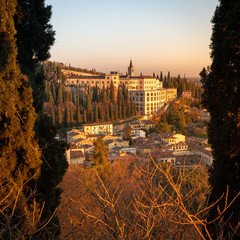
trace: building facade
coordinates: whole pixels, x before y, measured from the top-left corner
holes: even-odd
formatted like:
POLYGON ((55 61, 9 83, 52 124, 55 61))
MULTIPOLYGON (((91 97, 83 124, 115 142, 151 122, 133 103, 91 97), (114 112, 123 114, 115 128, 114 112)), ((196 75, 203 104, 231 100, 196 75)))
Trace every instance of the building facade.
POLYGON ((111 123, 94 123, 90 124, 83 124, 83 130, 86 135, 97 134, 103 134, 112 135, 113 133, 113 124, 111 123))
POLYGON ((120 75, 115 71, 109 72, 111 73, 99 76, 66 76, 66 85, 73 85, 81 87, 87 87, 85 86, 95 87, 96 85, 101 89, 105 88, 110 87, 111 82, 113 82, 114 88, 117 89, 124 84, 128 89, 129 97, 131 97, 133 101, 136 105, 137 111, 141 111, 143 115, 149 115, 155 113, 167 102, 171 101, 177 97, 177 89, 163 89, 163 83, 155 77, 147 76, 134 76, 134 67, 131 59, 128 69, 128 75, 120 75))

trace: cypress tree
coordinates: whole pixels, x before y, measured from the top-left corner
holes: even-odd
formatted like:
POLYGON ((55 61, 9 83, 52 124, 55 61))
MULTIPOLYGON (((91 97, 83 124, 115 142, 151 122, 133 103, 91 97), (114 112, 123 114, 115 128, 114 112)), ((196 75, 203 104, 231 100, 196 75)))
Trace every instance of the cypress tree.
POLYGON ((113 110, 112 103, 109 103, 109 115, 112 122, 114 119, 114 115, 113 110))
POLYGON ((129 101, 127 103, 127 114, 126 112, 127 117, 130 117, 131 115, 131 107, 129 101))
POLYGON ((163 75, 161 70, 160 75, 160 81, 163 82, 163 75))
POLYGON ((101 112, 101 122, 105 122, 105 118, 104 109, 102 109, 101 112))
POLYGON ((115 93, 114 94, 115 91, 113 81, 111 81, 110 86, 110 101, 113 102, 114 102, 115 96, 114 97, 115 93))
POLYGON ((70 110, 69 106, 66 106, 65 109, 65 126, 67 129, 70 125, 71 121, 70 110))
POLYGON ((94 117, 95 123, 98 123, 98 105, 99 104, 95 103, 95 110, 94 115, 95 119, 94 117))
MULTIPOLYGON (((240 32, 239 28, 240 16, 240 2, 233 0, 221 0, 219 5, 216 9, 213 19, 212 18, 213 27, 211 47, 212 51, 211 53, 212 63, 208 69, 203 69, 201 76, 204 89, 203 100, 203 104, 210 113, 211 116, 208 130, 209 142, 212 146, 214 159, 210 177, 210 182, 212 186, 212 190, 209 204, 211 204, 220 198, 224 192, 228 189, 227 196, 229 204, 240 191, 240 186, 239 182, 240 176, 240 116, 240 57, 239 52, 240 32)), ((220 219, 220 226, 214 223, 209 226, 208 229, 213 239, 217 239, 222 234, 222 239, 239 239, 240 231, 239 224, 240 200, 239 196, 228 209, 221 214, 220 219), (233 230, 236 230, 234 235, 233 230)), ((221 211, 225 205, 224 200, 217 203, 210 212, 209 221, 215 219, 219 214, 218 207, 221 211)))
POLYGON ((105 110, 106 122, 109 122, 110 120, 109 113, 109 109, 107 107, 105 110))
POLYGON ((54 126, 56 122, 55 121, 55 114, 54 107, 52 107, 52 121, 54 126))
POLYGON ((118 106, 116 102, 115 101, 114 107, 115 113, 114 111, 115 115, 114 116, 116 122, 118 119, 118 106))
POLYGON ((122 105, 122 118, 125 119, 126 119, 126 108, 125 103, 123 98, 122 105))
POLYGON ((58 123, 61 124, 62 124, 62 112, 60 104, 58 107, 58 123))
POLYGON ((70 125, 73 126, 74 122, 74 118, 73 109, 71 105, 69 109, 70 111, 70 125))
POLYGON ((57 103, 59 104, 63 103, 63 96, 62 85, 59 85, 58 88, 58 96, 57 103))
POLYGON ((102 100, 104 104, 107 100, 105 87, 103 85, 102 96, 102 100))
POLYGON ((0 0, 0 30, 0 84, 1 88, 0 101, 0 177, 1 189, 0 193, 1 205, 0 219, 1 225, 1 237, 4 239, 12 239, 16 238, 23 232, 25 233, 24 238, 31 234, 32 228, 31 224, 27 219, 27 214, 34 217, 38 217, 39 213, 38 205, 35 213, 33 210, 34 200, 32 194, 36 185, 36 180, 39 175, 41 162, 40 157, 40 153, 38 145, 34 139, 34 131, 33 131, 36 115, 33 106, 32 90, 26 77, 22 75, 16 63, 17 50, 16 45, 14 21, 13 17, 16 9, 16 0, 8 1, 0 0), (4 225, 7 226, 4 230, 4 225))
POLYGON ((87 113, 85 109, 83 112, 83 123, 87 123, 88 122, 87 117, 87 113))

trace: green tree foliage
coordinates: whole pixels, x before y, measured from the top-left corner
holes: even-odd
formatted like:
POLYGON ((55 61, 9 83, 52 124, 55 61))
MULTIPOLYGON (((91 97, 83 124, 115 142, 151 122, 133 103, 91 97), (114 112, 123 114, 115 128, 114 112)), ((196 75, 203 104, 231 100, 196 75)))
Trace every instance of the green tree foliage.
MULTIPOLYGON (((210 182, 212 186, 212 191, 209 204, 214 202, 221 197, 223 193, 230 189, 227 193, 228 202, 231 202, 240 190, 240 186, 239 182, 240 176, 240 130, 239 126, 240 106, 240 57, 239 53, 240 31, 239 25, 240 19, 240 2, 232 0, 221 0, 219 5, 216 9, 213 19, 212 18, 213 27, 211 47, 212 51, 211 53, 212 63, 210 67, 201 72, 201 76, 204 89, 203 102, 204 105, 210 113, 211 117, 208 130, 209 142, 212 146, 214 159, 211 173, 210 182)), ((222 227, 212 224, 209 229, 215 240, 221 234, 224 239, 239 239, 240 231, 239 225, 240 198, 237 198, 231 206, 221 214, 222 227), (234 230, 236 230, 235 235, 231 236, 234 230)), ((209 216, 209 220, 214 219, 224 207, 225 201, 220 201, 213 209, 209 216)))
POLYGON ((39 149, 38 145, 34 139, 35 134, 33 129, 35 124, 36 116, 33 106, 32 90, 26 77, 22 75, 16 61, 17 51, 15 35, 16 31, 14 25, 14 21, 13 17, 16 9, 16 1, 10 1, 0 0, 0 64, 0 159, 0 182, 1 186, 0 197, 1 201, 0 222, 0 230, 2 239, 12 239, 17 237, 20 232, 25 232, 23 238, 27 237, 31 232, 33 227, 29 221, 27 214, 33 216, 33 218, 38 217, 39 212, 34 212, 34 199, 32 196, 35 186, 36 180, 39 175, 41 162, 39 149))
POLYGON ((108 176, 110 173, 111 168, 109 163, 108 162, 108 149, 107 149, 103 140, 101 137, 97 137, 99 138, 94 142, 94 149, 92 153, 92 158, 91 156, 89 160, 92 162, 92 166, 98 170, 104 178, 108 176))
POLYGON ((169 125, 165 122, 159 122, 155 127, 155 131, 158 133, 163 133, 172 131, 171 130, 171 126, 169 125))
POLYGON ((130 142, 129 143, 131 146, 132 144, 132 138, 131 134, 132 130, 130 126, 127 126, 124 130, 123 135, 123 139, 130 142))
POLYGON ((41 218, 42 220, 41 225, 46 224, 51 218, 51 221, 47 224, 45 228, 35 234, 35 239, 58 239, 60 232, 60 225, 57 214, 54 213, 56 209, 60 203, 60 195, 62 191, 58 186, 62 179, 65 173, 68 166, 65 155, 65 151, 67 150, 67 146, 66 142, 59 141, 55 139, 58 129, 54 125, 51 118, 44 114, 39 120, 40 122, 36 125, 41 129, 36 129, 37 137, 39 144, 42 149, 42 153, 44 157, 43 162, 41 166, 41 173, 39 177, 38 182, 37 188, 39 193, 42 193, 37 196, 39 203, 44 206, 41 218))
POLYGON ((111 80, 110 89, 110 98, 111 102, 114 102, 115 98, 115 91, 113 82, 111 80))
POLYGON ((24 73, 30 72, 35 68, 34 63, 38 61, 44 61, 50 57, 49 51, 54 42, 55 38, 54 37, 55 33, 52 28, 50 21, 52 13, 51 10, 51 6, 45 6, 45 0, 18 0, 18 11, 15 17, 16 28, 17 32, 16 39, 17 37, 18 55, 18 59, 23 70, 24 68, 24 73), (33 62, 33 57, 37 60, 33 62))

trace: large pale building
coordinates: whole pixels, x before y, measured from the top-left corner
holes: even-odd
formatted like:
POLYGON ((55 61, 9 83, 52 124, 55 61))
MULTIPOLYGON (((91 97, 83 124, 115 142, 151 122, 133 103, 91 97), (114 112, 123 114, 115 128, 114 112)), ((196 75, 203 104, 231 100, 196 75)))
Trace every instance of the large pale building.
POLYGON ((131 59, 130 62, 127 75, 120 75, 115 71, 109 72, 111 73, 99 76, 66 76, 66 85, 84 86, 88 86, 93 87, 97 85, 100 89, 110 87, 111 82, 113 82, 115 89, 124 84, 128 89, 129 95, 133 101, 136 105, 137 111, 142 111, 142 115, 148 115, 152 114, 156 112, 167 102, 171 101, 177 97, 177 89, 164 89, 161 81, 154 77, 148 76, 134 76, 134 67, 131 59))
POLYGON ((83 131, 86 135, 97 134, 102 134, 113 135, 113 124, 111 123, 91 123, 93 124, 89 123, 91 124, 83 124, 83 131))

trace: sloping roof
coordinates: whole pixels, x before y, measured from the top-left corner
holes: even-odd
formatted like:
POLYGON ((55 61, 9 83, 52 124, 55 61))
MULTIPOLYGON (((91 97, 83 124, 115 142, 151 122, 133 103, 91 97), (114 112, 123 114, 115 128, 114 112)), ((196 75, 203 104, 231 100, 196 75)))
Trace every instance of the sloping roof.
POLYGON ((67 136, 72 137, 83 134, 81 133, 71 132, 67 134, 67 136))
POLYGON ((143 120, 141 121, 145 124, 154 124, 154 122, 150 120, 143 120))
POLYGON ((70 79, 105 79, 105 75, 101 75, 97 76, 68 76, 65 78, 70 79))
POLYGON ((83 152, 81 151, 70 151, 70 159, 75 158, 83 158, 84 156, 83 152))
POLYGON ((113 124, 112 122, 107 122, 103 123, 95 123, 83 124, 83 127, 92 126, 106 125, 113 124))

